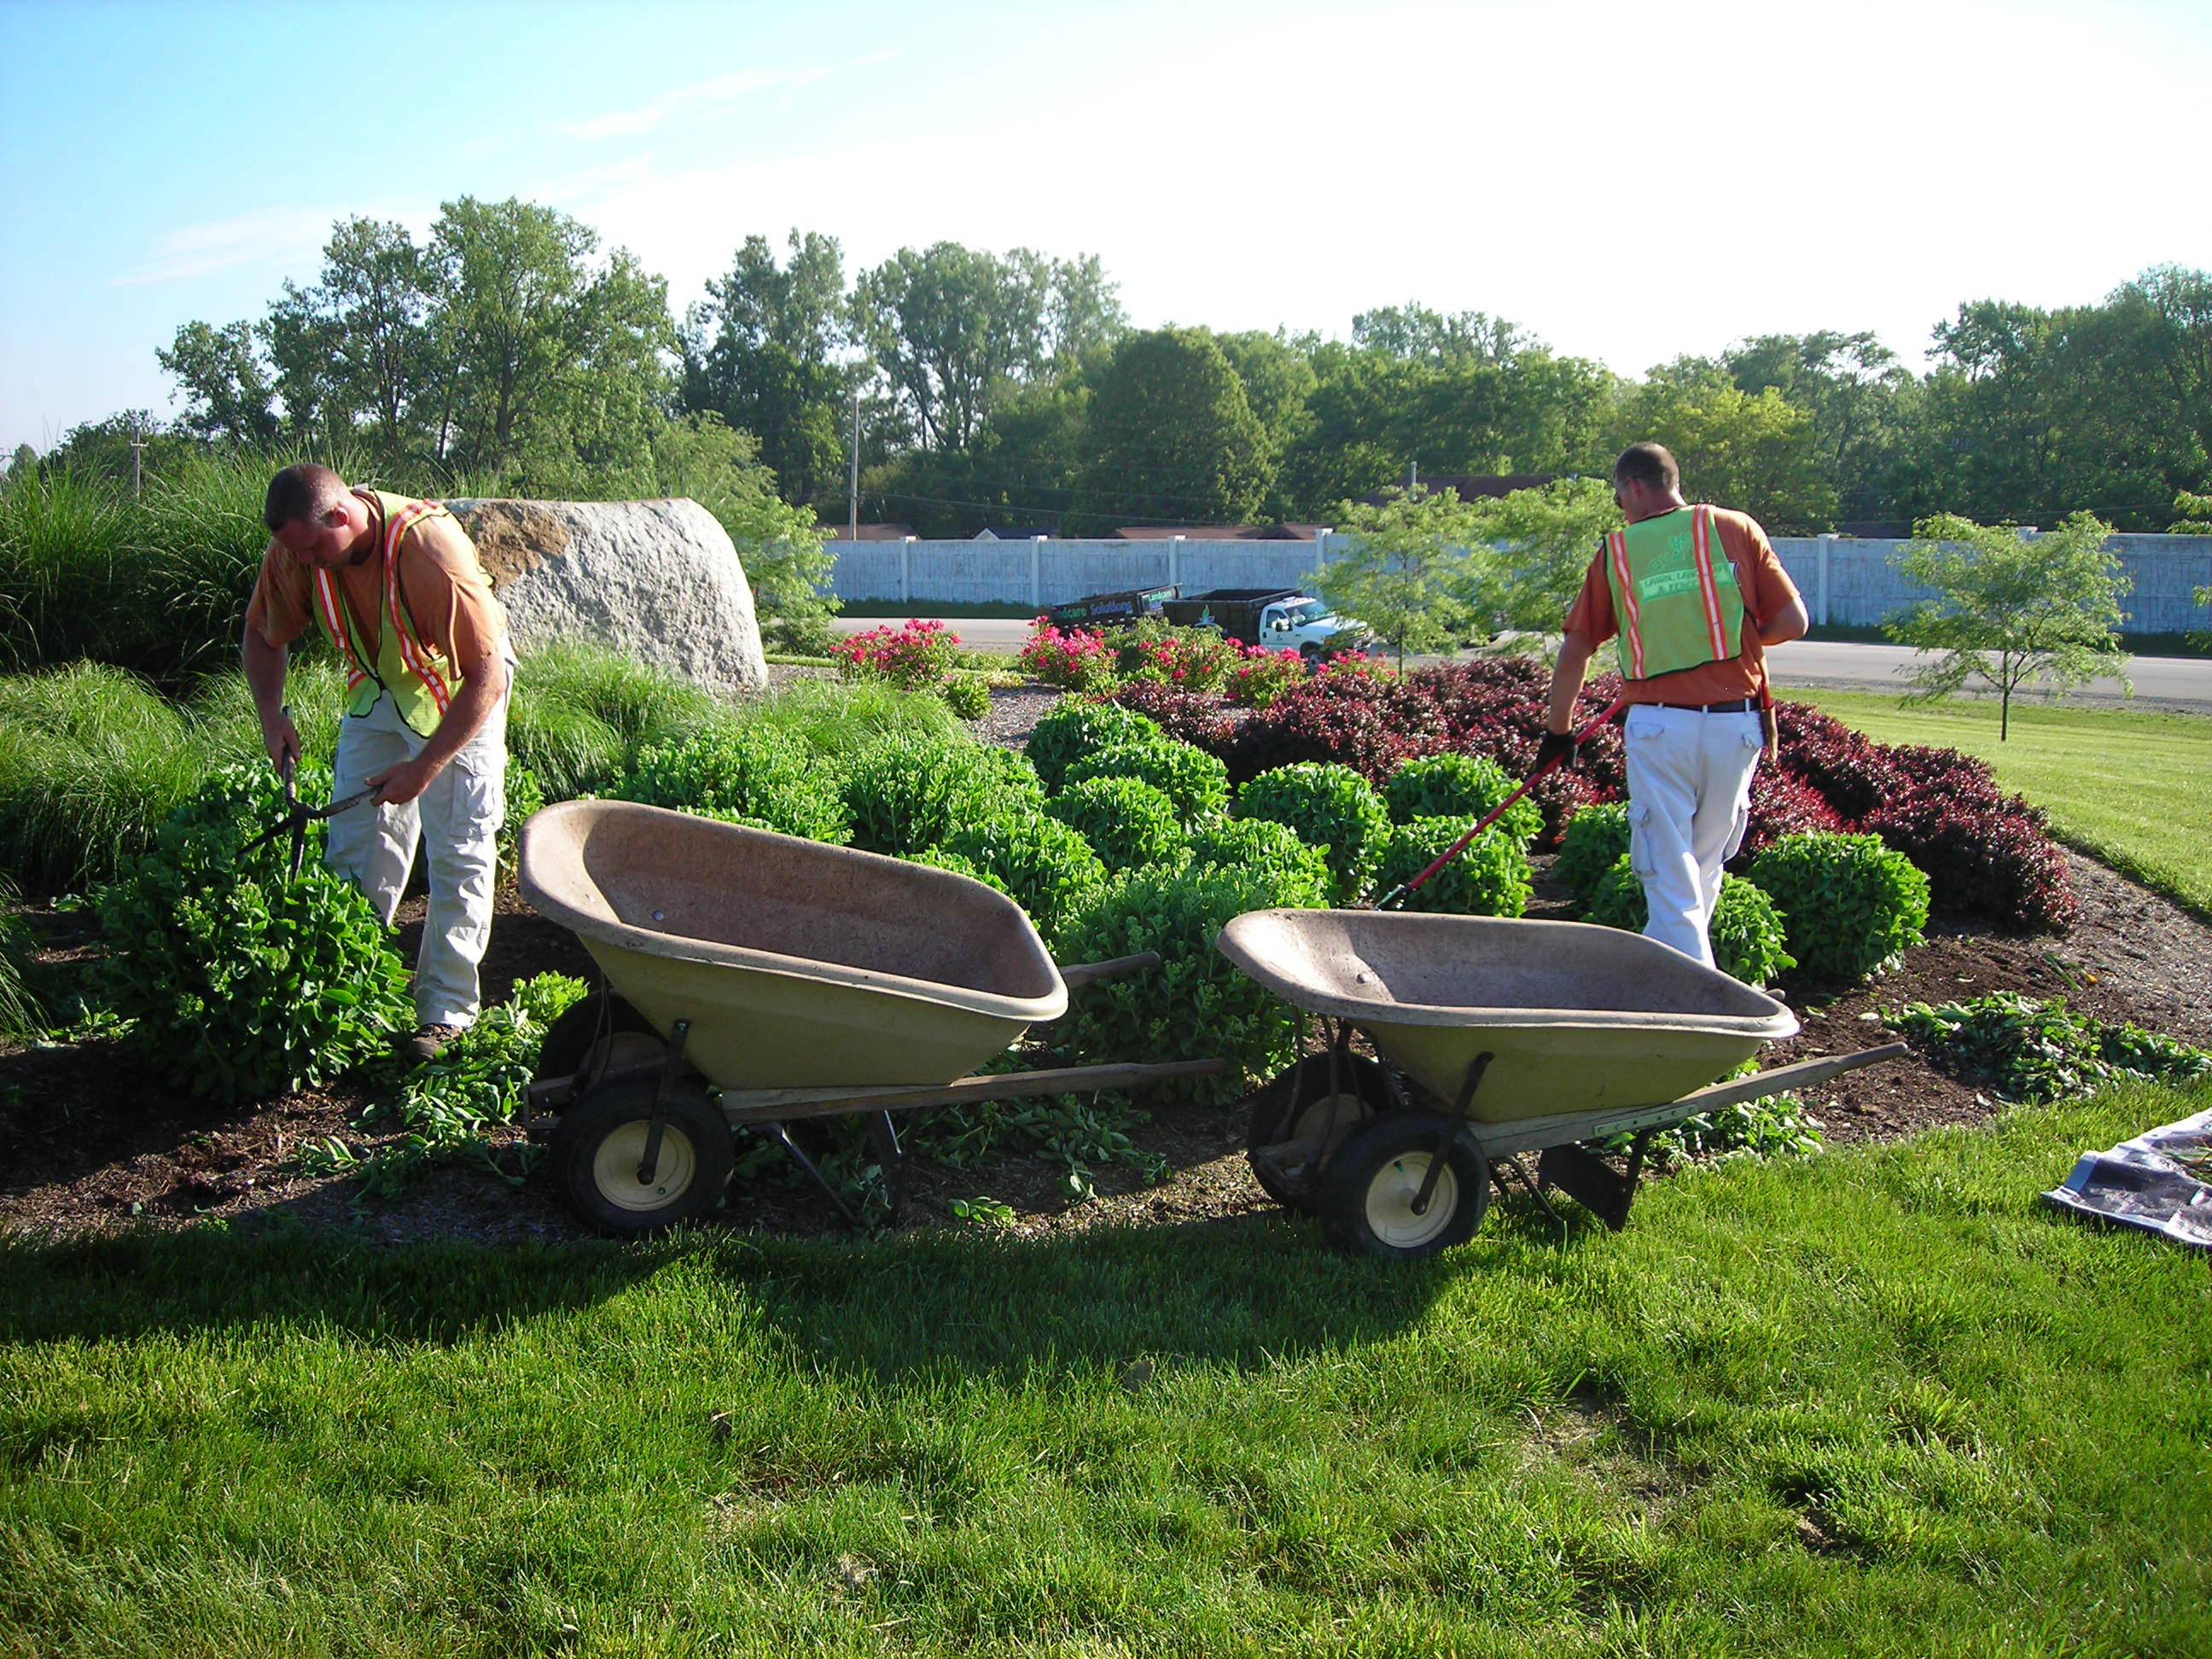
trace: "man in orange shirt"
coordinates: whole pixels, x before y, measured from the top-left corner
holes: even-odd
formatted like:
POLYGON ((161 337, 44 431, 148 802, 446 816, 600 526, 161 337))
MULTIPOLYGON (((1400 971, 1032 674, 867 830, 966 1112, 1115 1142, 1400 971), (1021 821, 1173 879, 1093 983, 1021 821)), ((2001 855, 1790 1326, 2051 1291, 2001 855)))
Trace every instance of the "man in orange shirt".
POLYGON ((368 489, 351 489, 330 469, 301 465, 277 472, 267 492, 264 519, 272 533, 247 611, 241 654, 270 757, 278 764, 300 757, 300 736, 283 706, 289 646, 313 623, 334 644, 347 672, 347 707, 334 757, 336 796, 373 788, 373 801, 330 820, 325 861, 362 890, 388 925, 401 898, 419 838, 426 846, 430 901, 414 980, 418 1028, 401 1046, 408 1058, 427 1060, 475 1019, 479 1008, 478 968, 489 941, 496 867, 496 836, 504 813, 505 719, 511 666, 504 612, 491 592, 468 536, 440 504, 368 489))
POLYGON ((1547 733, 1538 760, 1571 756, 1574 704, 1595 647, 1617 635, 1628 708, 1625 726, 1632 863, 1648 899, 1647 935, 1713 966, 1708 929, 1725 861, 1741 845, 1746 829, 1750 784, 1764 741, 1764 711, 1771 702, 1764 648, 1802 636, 1809 624, 1804 605, 1759 524, 1745 514, 1685 501, 1675 459, 1660 444, 1638 443, 1621 453, 1613 470, 1613 490, 1629 527, 1607 538, 1594 557, 1570 614, 1551 689, 1547 733))

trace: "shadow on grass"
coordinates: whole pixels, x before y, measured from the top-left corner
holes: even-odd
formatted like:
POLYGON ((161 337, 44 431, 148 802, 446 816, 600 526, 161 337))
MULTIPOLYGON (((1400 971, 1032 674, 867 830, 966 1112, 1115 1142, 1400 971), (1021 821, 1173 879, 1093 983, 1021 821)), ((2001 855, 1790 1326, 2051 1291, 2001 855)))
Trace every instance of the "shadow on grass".
POLYGON ((462 1245, 373 1246, 319 1232, 144 1232, 48 1243, 0 1239, 0 1342, 120 1341, 150 1334, 335 1332, 396 1347, 457 1343, 638 1291, 666 1300, 656 1317, 723 1321, 733 1303, 745 1306, 803 1362, 890 1382, 937 1376, 1005 1379, 1139 1360, 1262 1365, 1285 1354, 1349 1347, 1395 1336, 1418 1320, 1457 1275, 1553 1255, 1602 1231, 1576 1218, 1563 1242, 1558 1225, 1534 1212, 1501 1203, 1472 1243, 1440 1259, 1407 1264, 1346 1258, 1325 1248, 1314 1224, 1277 1213, 1108 1228, 1042 1240, 940 1230, 868 1241, 793 1241, 708 1229, 650 1243, 580 1243, 517 1250, 462 1245))

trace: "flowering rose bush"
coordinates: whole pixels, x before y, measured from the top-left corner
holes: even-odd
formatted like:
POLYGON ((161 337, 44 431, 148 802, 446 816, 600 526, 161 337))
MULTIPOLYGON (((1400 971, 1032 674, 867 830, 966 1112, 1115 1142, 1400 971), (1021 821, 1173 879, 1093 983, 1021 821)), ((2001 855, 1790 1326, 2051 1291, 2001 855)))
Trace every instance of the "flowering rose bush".
POLYGON ((935 690, 943 684, 957 665, 960 639, 939 620, 909 618, 896 629, 888 625, 853 635, 839 641, 835 650, 842 678, 848 680, 881 679, 908 690, 935 690))
POLYGON ((1110 689, 1115 680, 1114 655, 1099 633, 1079 628, 1060 629, 1042 615, 1033 623, 1031 635, 1017 658, 1024 672, 1043 683, 1065 690, 1085 693, 1110 689))
POLYGON ((1308 678, 1308 665, 1299 653, 1292 647, 1272 650, 1258 646, 1240 646, 1241 658, 1229 671, 1224 687, 1228 700, 1243 707, 1267 708, 1283 691, 1301 684, 1308 678))
MULTIPOLYGON (((1222 686, 1242 658, 1244 647, 1212 629, 1175 629, 1137 644, 1134 675, 1194 691, 1212 691, 1222 686)), ((1130 653, 1127 647, 1122 653, 1126 660, 1130 653)))

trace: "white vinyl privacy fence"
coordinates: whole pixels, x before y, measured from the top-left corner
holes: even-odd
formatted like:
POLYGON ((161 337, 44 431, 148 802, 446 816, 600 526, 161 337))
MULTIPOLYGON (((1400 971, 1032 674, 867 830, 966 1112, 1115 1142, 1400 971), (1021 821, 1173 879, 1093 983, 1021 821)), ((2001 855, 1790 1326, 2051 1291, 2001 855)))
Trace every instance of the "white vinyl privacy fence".
MULTIPOLYGON (((1174 582, 1190 593, 1219 588, 1297 588, 1344 547, 1347 538, 1330 534, 1316 542, 1176 539, 1158 542, 1038 538, 1019 541, 923 540, 834 544, 834 591, 842 600, 896 602, 926 614, 931 604, 1007 603, 1042 608, 1085 595, 1174 582)), ((1817 623, 1871 627, 1924 594, 1895 568, 1900 541, 1824 537, 1776 539, 1775 547, 1817 623)), ((2129 633, 2176 633, 2212 627, 2212 609, 2195 602, 2193 590, 2212 585, 2212 537, 2120 535, 2112 544, 2133 587, 2124 604, 2129 633)))

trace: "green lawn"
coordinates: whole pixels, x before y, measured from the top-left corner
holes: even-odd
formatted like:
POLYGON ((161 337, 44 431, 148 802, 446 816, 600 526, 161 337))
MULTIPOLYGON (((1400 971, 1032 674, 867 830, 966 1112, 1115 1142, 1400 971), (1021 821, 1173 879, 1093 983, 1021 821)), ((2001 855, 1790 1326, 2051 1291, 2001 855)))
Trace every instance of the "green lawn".
POLYGON ((2079 1152, 2212 1103, 2210 1088, 2138 1091, 1802 1164, 1729 1163, 1654 1186, 1623 1235, 1583 1228, 1563 1244, 1534 1216, 1497 1212, 1470 1246, 1411 1269, 1334 1258, 1304 1223, 1253 1218, 1024 1243, 944 1232, 847 1247, 709 1235, 658 1246, 500 1253, 205 1233, 52 1248, 0 1244, 0 1652, 13 1654, 877 1654, 2176 1655, 2212 1651, 2212 1338, 2202 1259, 2144 1237, 2086 1228, 2037 1204, 2079 1152))
POLYGON ((1995 702, 1951 702, 1936 705, 1901 705, 1895 696, 1873 693, 1787 690, 1778 695, 1817 705, 1880 741, 1955 748, 1990 761, 2000 782, 2045 809, 2062 839, 2209 916, 2212 909, 2212 719, 2197 715, 2014 702, 2008 740, 1997 740, 1998 709, 1995 702))

